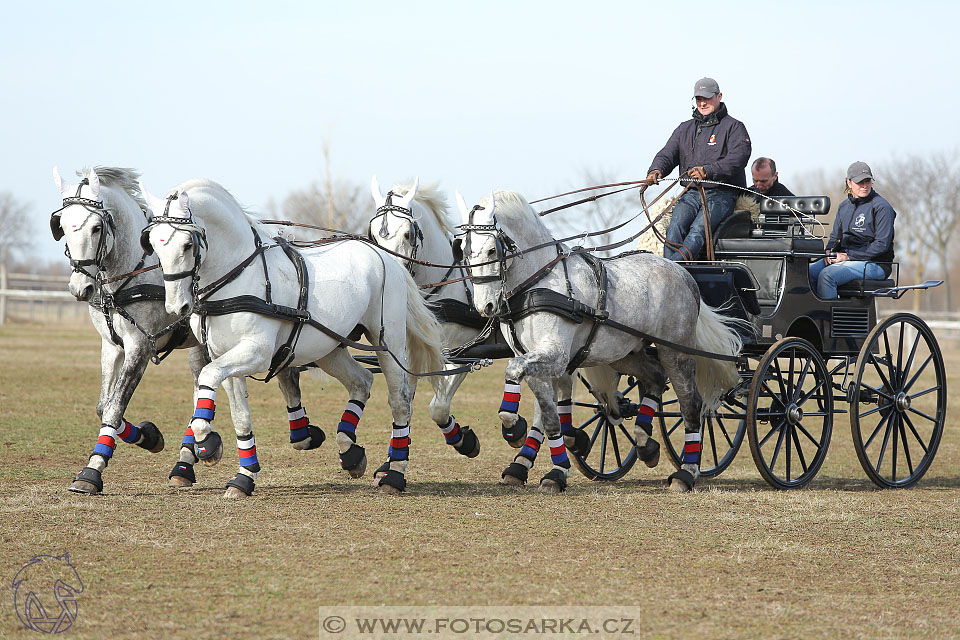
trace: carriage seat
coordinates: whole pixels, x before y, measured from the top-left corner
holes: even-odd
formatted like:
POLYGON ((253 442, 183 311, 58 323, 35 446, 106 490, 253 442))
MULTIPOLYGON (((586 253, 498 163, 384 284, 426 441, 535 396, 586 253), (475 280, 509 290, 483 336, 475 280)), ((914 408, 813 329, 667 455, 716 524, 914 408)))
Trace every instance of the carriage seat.
POLYGON ((797 236, 772 236, 768 237, 721 238, 716 241, 716 253, 728 256, 771 255, 789 256, 796 253, 805 254, 815 254, 821 257, 824 253, 824 243, 821 238, 797 236))
POLYGON ((877 290, 891 288, 896 286, 896 282, 892 279, 881 279, 877 280, 869 279, 858 279, 845 284, 838 287, 838 293, 839 297, 863 297, 871 295, 877 290))

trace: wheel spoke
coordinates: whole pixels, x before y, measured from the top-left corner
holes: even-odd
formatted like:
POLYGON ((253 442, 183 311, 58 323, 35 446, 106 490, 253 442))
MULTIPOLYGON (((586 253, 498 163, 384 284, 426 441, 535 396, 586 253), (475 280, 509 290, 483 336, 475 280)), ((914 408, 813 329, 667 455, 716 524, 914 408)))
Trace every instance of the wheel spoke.
POLYGON ((598 420, 597 425, 590 439, 590 444, 592 448, 604 423, 606 422, 606 418, 601 414, 597 414, 600 416, 600 420, 598 420))
POLYGON ((786 381, 787 385, 788 397, 792 399, 794 398, 794 393, 796 388, 794 385, 794 376, 796 356, 796 349, 791 349, 789 359, 789 376, 786 381))
POLYGON ((708 419, 707 424, 709 431, 712 452, 714 461, 714 467, 719 466, 719 458, 717 452, 715 429, 714 421, 708 419))
POLYGON ((896 472, 898 453, 899 430, 901 421, 899 418, 899 414, 896 414, 891 422, 892 428, 892 456, 891 461, 892 465, 891 472, 891 481, 896 483, 896 472))
POLYGON ((880 475, 880 469, 886 450, 889 441, 891 430, 891 422, 887 420, 887 426, 885 430, 885 433, 879 456, 875 468, 875 470, 878 476, 880 475))
POLYGON ((598 409, 596 413, 579 427, 582 429, 588 426, 602 417, 603 417, 603 413, 598 409))
MULTIPOLYGON (((726 428, 725 427, 721 419, 718 417, 717 421, 717 425, 724 437, 728 445, 728 448, 733 448, 733 443, 726 428)), ((733 418, 736 419, 736 417, 733 418)))
POLYGON ((791 443, 793 431, 792 426, 788 423, 785 425, 786 435, 785 439, 786 443, 785 451, 786 465, 786 480, 789 482, 791 478, 791 462, 792 458, 791 453, 791 443))
POLYGON ((617 463, 617 469, 623 466, 621 455, 619 450, 619 446, 615 428, 610 431, 610 438, 614 453, 617 463))
POLYGON ((769 397, 778 402, 782 406, 786 409, 786 404, 782 398, 782 396, 778 396, 767 384, 766 381, 761 381, 761 386, 769 392, 769 397))
POLYGON ((574 401, 571 405, 578 407, 582 407, 587 408, 598 411, 601 409, 601 405, 598 403, 589 403, 574 401))
POLYGON ((912 386, 916 381, 922 373, 928 364, 933 360, 934 355, 932 352, 925 360, 918 370, 910 380, 908 383, 903 386, 903 390, 908 392, 912 386))
MULTIPOLYGON (((779 357, 773 358, 773 363, 776 370, 777 376, 777 382, 780 389, 780 394, 779 398, 785 398, 790 397, 784 385, 783 373, 782 373, 779 362, 779 357)), ((782 399, 781 401, 782 405, 783 403, 782 399)))
MULTIPOLYGON (((903 369, 903 364, 904 336, 905 323, 901 323, 898 338, 897 367, 897 371, 901 377, 905 376, 903 369)), ((902 383, 902 379, 897 381, 902 383)), ((894 434, 895 438, 896 434, 894 434)))
POLYGON ((818 391, 823 388, 828 379, 824 378, 818 382, 816 386, 812 389, 800 399, 797 402, 798 405, 801 405, 807 401, 811 396, 818 391))
POLYGON ((622 422, 618 427, 623 433, 627 439, 633 447, 637 447, 637 442, 633 436, 624 426, 622 422))
POLYGON ((907 410, 926 419, 931 422, 936 423, 936 419, 917 409, 912 406, 907 410))
MULTIPOLYGON (((891 357, 892 352, 889 343, 889 336, 886 329, 882 334, 886 350, 885 354, 887 363, 888 373, 890 382, 895 381, 895 373, 892 356, 891 357)), ((894 388, 892 384, 887 386, 894 388)))
POLYGON ((914 358, 918 349, 922 335, 918 330, 917 335, 906 363, 902 370, 904 380, 908 374, 909 375, 910 370, 913 364, 914 358))
POLYGON ((908 416, 904 415, 904 420, 923 450, 925 455, 929 453, 926 445, 908 416))
POLYGON ((683 424, 683 420, 684 419, 680 418, 674 424, 672 428, 667 431, 667 437, 668 437, 672 436, 674 432, 678 429, 679 426, 683 424))
MULTIPOLYGON (((808 358, 805 363, 803 369, 800 374, 795 388, 795 392, 800 392, 802 391, 804 381, 812 363, 812 358, 808 358)), ((797 401, 796 397, 796 393, 793 400, 799 404, 804 401, 797 401)), ((822 385, 822 383, 813 389, 815 390, 822 385)), ((806 397, 810 397, 808 393, 806 397)), ((813 391, 809 392, 812 393, 813 391)))
POLYGON ((608 428, 609 422, 604 419, 603 432, 603 436, 601 444, 600 459, 600 472, 603 473, 604 469, 606 454, 606 449, 608 432, 608 428))
POLYGON ((861 414, 858 414, 858 418, 862 418, 882 410, 888 409, 892 408, 893 405, 892 402, 882 406, 878 406, 865 412, 861 414))
MULTIPOLYGON (((802 467, 804 474, 808 473, 808 467, 805 460, 800 443, 799 437, 797 435, 796 430, 792 430, 791 434, 793 438, 796 452, 802 467)), ((800 427, 800 423, 795 426, 800 427)))
POLYGON ((883 382, 883 386, 889 389, 894 389, 894 387, 887 378, 887 377, 881 369, 878 363, 875 355, 870 354, 870 361, 873 365, 881 380, 883 382))
MULTIPOLYGON (((818 451, 821 446, 820 441, 816 440, 807 430, 802 424, 803 423, 798 423, 796 426, 816 447, 818 451)), ((799 443, 797 447, 799 450, 799 443)))
POLYGON ((891 408, 891 411, 883 415, 881 419, 878 423, 874 431, 865 443, 863 447, 864 451, 868 449, 873 440, 879 432, 882 427, 887 423, 890 416, 893 412, 891 408))
POLYGON ((773 472, 775 468, 776 459, 778 456, 782 446, 787 428, 785 421, 780 431, 774 451, 769 466, 770 471, 773 472))
POLYGON ((888 393, 884 392, 882 388, 873 387, 865 383, 861 382, 860 386, 869 390, 883 397, 888 400, 893 401, 893 395, 888 393))
POLYGON ((904 426, 905 420, 901 420, 899 425, 902 445, 903 450, 909 471, 909 476, 913 476, 915 472, 910 454, 906 433, 904 426))
MULTIPOLYGON (((762 448, 764 444, 765 444, 772 434, 778 430, 780 425, 775 425, 777 426, 772 426, 770 430, 758 444, 758 448, 762 448)), ((781 425, 782 423, 784 421, 781 421, 781 425)))
POLYGON ((934 391, 937 391, 941 389, 941 384, 926 390, 907 396, 912 400, 925 395, 934 391))

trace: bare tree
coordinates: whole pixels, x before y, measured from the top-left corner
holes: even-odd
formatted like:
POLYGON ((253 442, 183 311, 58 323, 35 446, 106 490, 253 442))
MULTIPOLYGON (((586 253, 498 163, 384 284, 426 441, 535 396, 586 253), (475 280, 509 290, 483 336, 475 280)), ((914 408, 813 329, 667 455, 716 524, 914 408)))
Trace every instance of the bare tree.
MULTIPOLYGON (((566 236, 584 232, 594 232, 610 228, 627 220, 641 209, 635 190, 623 193, 577 205, 568 209, 549 215, 548 226, 556 230, 554 234, 566 236)), ((623 182, 605 168, 583 169, 578 184, 557 191, 564 192, 589 186, 623 182)), ((583 240, 584 246, 600 246, 612 243, 616 238, 635 232, 634 225, 630 225, 616 232, 605 233, 583 240)), ((541 211, 564 204, 589 197, 599 192, 584 192, 536 205, 541 211)), ((624 251, 633 248, 632 244, 619 250, 624 251)), ((598 253, 606 256, 609 252, 598 253)), ((580 244, 575 240, 570 244, 580 244)))
POLYGON ((7 263, 14 254, 22 251, 30 246, 30 226, 27 215, 28 207, 24 204, 17 201, 13 194, 3 190, 0 194, 0 263, 7 263))
POLYGON ((289 193, 278 207, 274 202, 269 203, 266 208, 271 216, 284 218, 299 222, 318 225, 354 233, 363 232, 372 213, 372 202, 368 191, 359 185, 334 177, 331 166, 330 143, 325 140, 323 144, 324 166, 324 178, 315 180, 306 187, 289 193))
POLYGON ((957 248, 960 225, 960 171, 957 167, 960 154, 955 150, 924 157, 912 156, 901 158, 884 167, 880 191, 890 200, 897 212, 896 231, 897 248, 916 267, 918 279, 923 277, 926 266, 933 257, 939 264, 939 274, 945 281, 945 303, 948 310, 952 309, 950 274, 951 252, 957 248))

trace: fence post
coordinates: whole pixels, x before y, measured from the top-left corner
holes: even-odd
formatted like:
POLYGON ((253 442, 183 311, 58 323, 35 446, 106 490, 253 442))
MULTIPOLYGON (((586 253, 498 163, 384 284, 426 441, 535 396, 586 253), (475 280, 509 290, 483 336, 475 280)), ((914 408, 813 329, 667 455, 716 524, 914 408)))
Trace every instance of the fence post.
MULTIPOLYGON (((0 290, 5 290, 8 288, 7 269, 5 262, 0 261, 0 290)), ((0 293, 0 325, 4 324, 6 319, 7 299, 6 295, 0 293)))

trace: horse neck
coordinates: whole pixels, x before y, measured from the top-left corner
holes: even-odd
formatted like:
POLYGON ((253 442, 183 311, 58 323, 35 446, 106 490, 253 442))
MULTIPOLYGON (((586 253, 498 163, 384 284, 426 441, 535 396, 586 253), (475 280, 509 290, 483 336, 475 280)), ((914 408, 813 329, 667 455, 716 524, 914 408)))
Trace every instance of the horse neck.
POLYGON ((114 245, 112 250, 105 258, 102 265, 105 276, 109 278, 134 271, 144 255, 139 242, 140 234, 147 224, 145 215, 136 201, 120 188, 100 187, 110 189, 103 199, 106 208, 110 209, 114 223, 114 245))
MULTIPOLYGON (((200 287, 215 281, 231 270, 251 254, 255 250, 254 236, 250 222, 239 208, 219 201, 214 198, 194 198, 191 193, 191 211, 196 219, 202 222, 206 232, 207 244, 198 274, 200 287)), ((250 271, 246 268, 237 278, 242 281, 250 271)), ((270 238, 260 232, 260 240, 266 243, 270 238)), ((257 276, 261 281, 263 276, 257 276)))
MULTIPOLYGON (((511 259, 507 273, 506 282, 508 288, 513 288, 530 278, 557 256, 556 245, 552 244, 511 259)), ((555 239, 539 225, 512 225, 517 227, 516 233, 504 227, 504 230, 516 244, 518 251, 535 247, 554 240, 555 239)))

